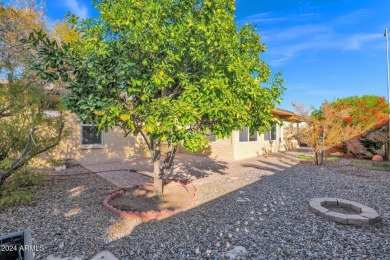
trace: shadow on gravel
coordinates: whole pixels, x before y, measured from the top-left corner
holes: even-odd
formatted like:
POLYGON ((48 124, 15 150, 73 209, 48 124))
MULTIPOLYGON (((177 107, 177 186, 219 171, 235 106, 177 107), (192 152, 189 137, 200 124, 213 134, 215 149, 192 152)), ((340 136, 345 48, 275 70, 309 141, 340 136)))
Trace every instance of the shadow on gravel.
MULTIPOLYGON (((201 259, 208 258, 216 259, 223 258, 224 254, 236 246, 245 247, 247 259, 288 258, 311 258, 315 256, 321 258, 348 257, 364 254, 370 258, 381 258, 390 255, 390 247, 388 243, 389 225, 362 228, 337 224, 316 216, 308 210, 308 200, 314 197, 332 196, 355 200, 377 208, 381 202, 388 201, 390 193, 386 188, 390 183, 390 178, 382 185, 377 184, 374 193, 365 189, 365 195, 357 187, 349 190, 341 189, 342 186, 349 185, 353 188, 355 183, 365 182, 365 179, 341 178, 338 173, 320 170, 314 165, 299 164, 292 167, 282 167, 278 165, 279 170, 273 169, 274 174, 259 177, 252 175, 253 178, 246 183, 242 181, 252 177, 250 172, 240 175, 238 180, 225 179, 200 186, 201 193, 194 208, 162 220, 154 220, 141 223, 133 229, 129 236, 110 242, 111 248, 126 244, 131 246, 123 251, 124 255, 151 258, 201 259), (377 192, 381 194, 382 198, 371 196, 377 192)), ((379 210, 384 215, 383 222, 389 222, 390 205, 385 204, 379 210)), ((270 162, 269 166, 276 166, 270 162)))
POLYGON ((228 168, 228 163, 224 161, 221 161, 202 156, 190 156, 180 155, 174 164, 172 171, 168 174, 166 176, 167 179, 178 179, 182 180, 199 179, 205 178, 216 174, 221 175, 225 175, 228 168))

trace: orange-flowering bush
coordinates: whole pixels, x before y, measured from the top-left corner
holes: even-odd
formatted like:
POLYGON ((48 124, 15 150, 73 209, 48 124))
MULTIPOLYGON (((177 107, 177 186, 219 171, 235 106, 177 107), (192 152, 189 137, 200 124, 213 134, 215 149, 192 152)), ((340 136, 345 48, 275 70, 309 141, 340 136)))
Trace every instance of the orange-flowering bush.
POLYGON ((305 119, 306 127, 301 130, 300 137, 303 142, 314 148, 316 163, 321 165, 323 152, 335 149, 357 157, 371 157, 375 152, 383 143, 387 141, 387 131, 383 131, 383 127, 388 121, 389 108, 385 98, 377 96, 367 96, 360 97, 354 96, 336 100, 333 102, 324 102, 319 109, 314 109, 310 115, 308 111, 305 111, 302 105, 293 104, 305 119), (374 129, 381 129, 375 133, 374 129))

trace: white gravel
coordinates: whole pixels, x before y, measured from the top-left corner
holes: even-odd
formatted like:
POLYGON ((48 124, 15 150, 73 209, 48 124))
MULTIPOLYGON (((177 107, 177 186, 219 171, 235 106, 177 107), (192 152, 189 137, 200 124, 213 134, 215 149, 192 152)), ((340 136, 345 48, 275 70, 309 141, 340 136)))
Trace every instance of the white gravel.
POLYGON ((127 219, 121 219, 104 210, 101 205, 104 195, 115 187, 94 174, 64 177, 54 177, 41 189, 37 205, 33 206, 3 209, 0 213, 0 235, 28 228, 33 229, 33 244, 44 246, 44 251, 36 253, 36 259, 44 259, 47 255, 78 256, 84 259, 89 259, 100 251, 108 250, 120 259, 221 259, 235 247, 245 249, 246 259, 306 259, 310 258, 327 259, 364 259, 390 259, 390 173, 363 169, 340 164, 317 166, 304 163, 289 167, 285 165, 269 165, 269 168, 253 169, 245 173, 238 174, 203 184, 199 187, 200 193, 194 206, 186 212, 164 219, 143 222, 127 219), (308 208, 308 200, 317 197, 338 197, 362 203, 377 210, 382 217, 382 224, 370 227, 360 227, 338 224, 314 215, 308 208))

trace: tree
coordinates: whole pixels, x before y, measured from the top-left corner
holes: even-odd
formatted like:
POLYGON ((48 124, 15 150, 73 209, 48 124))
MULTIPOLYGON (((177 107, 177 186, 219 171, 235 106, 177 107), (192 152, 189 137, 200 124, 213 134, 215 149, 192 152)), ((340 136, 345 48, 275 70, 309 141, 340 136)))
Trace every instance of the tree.
POLYGON ((385 143, 388 142, 389 136, 388 132, 389 106, 385 98, 373 95, 365 95, 361 97, 354 96, 341 99, 339 99, 333 102, 336 109, 350 109, 350 116, 343 121, 343 125, 348 125, 352 127, 358 127, 358 134, 352 138, 349 139, 344 142, 342 147, 344 152, 358 158, 372 158, 373 155, 377 154, 377 150, 380 150, 385 143))
POLYGON ((314 156, 315 164, 323 164, 323 152, 338 144, 347 138, 348 134, 342 126, 341 121, 345 116, 345 111, 338 111, 328 102, 324 102, 319 109, 313 109, 310 115, 304 106, 293 102, 293 106, 296 108, 297 112, 301 114, 305 123, 305 127, 300 128, 299 137, 301 141, 314 149, 314 156))
POLYGON ((35 74, 31 72, 30 51, 28 46, 20 41, 27 37, 35 29, 44 27, 40 6, 32 1, 15 1, 12 6, 0 5, 0 75, 3 77, 0 82, 0 135, 1 139, 0 148, 0 185, 19 168, 26 164, 30 159, 50 149, 59 143, 63 132, 64 126, 61 115, 55 118, 48 116, 44 111, 54 107, 61 111, 61 106, 52 101, 47 85, 37 78, 35 74))
POLYGON ((252 130, 263 132, 276 122, 272 117, 271 111, 279 101, 283 89, 280 74, 276 74, 272 81, 269 66, 259 57, 265 50, 265 46, 260 43, 260 36, 252 26, 248 24, 238 29, 234 18, 235 0, 190 0, 184 1, 164 0, 160 1, 148 0, 114 1, 110 0, 96 1, 96 7, 100 13, 100 18, 81 20, 73 15, 68 16, 67 22, 82 36, 78 41, 60 46, 56 41, 39 31, 30 36, 30 40, 37 46, 36 69, 45 78, 69 80, 67 88, 72 92, 67 98, 67 107, 84 121, 97 125, 101 130, 115 125, 122 127, 127 135, 131 133, 142 136, 151 154, 154 165, 154 189, 156 194, 162 195, 162 181, 164 174, 172 165, 179 143, 191 151, 202 149, 208 142, 205 137, 210 131, 219 138, 230 136, 233 130, 239 130, 244 124, 252 130), (165 159, 161 163, 162 145, 169 147, 165 159), (45 71, 48 64, 56 73, 45 71))
POLYGON ((315 164, 323 164, 323 152, 335 147, 339 147, 343 144, 346 145, 348 152, 354 151, 355 154, 362 153, 365 149, 363 145, 356 142, 362 135, 366 136, 366 140, 371 140, 374 142, 384 141, 381 135, 377 132, 373 133, 372 130, 381 126, 388 121, 388 105, 383 97, 373 96, 365 96, 361 97, 353 96, 329 102, 325 101, 319 109, 313 109, 311 113, 306 110, 303 105, 293 102, 293 105, 296 109, 303 117, 306 124, 306 128, 301 128, 300 133, 300 139, 314 149, 315 157, 315 164))

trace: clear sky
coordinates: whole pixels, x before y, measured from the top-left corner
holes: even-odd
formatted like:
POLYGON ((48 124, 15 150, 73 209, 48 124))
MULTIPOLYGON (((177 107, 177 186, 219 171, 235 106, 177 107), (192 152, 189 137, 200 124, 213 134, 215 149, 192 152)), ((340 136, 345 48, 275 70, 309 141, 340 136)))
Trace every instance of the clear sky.
MULTIPOLYGON (((390 26, 390 0, 237 0, 236 19, 239 25, 250 22, 256 25, 262 37, 262 42, 267 45, 267 52, 261 57, 270 64, 273 73, 283 71, 286 88, 281 108, 293 110, 290 101, 294 99, 307 105, 319 106, 324 100, 332 100, 339 97, 368 94, 387 96, 386 39, 383 34, 386 26, 390 26)), ((68 11, 83 17, 89 17, 97 15, 89 0, 47 0, 47 13, 49 20, 62 19, 68 11)))

